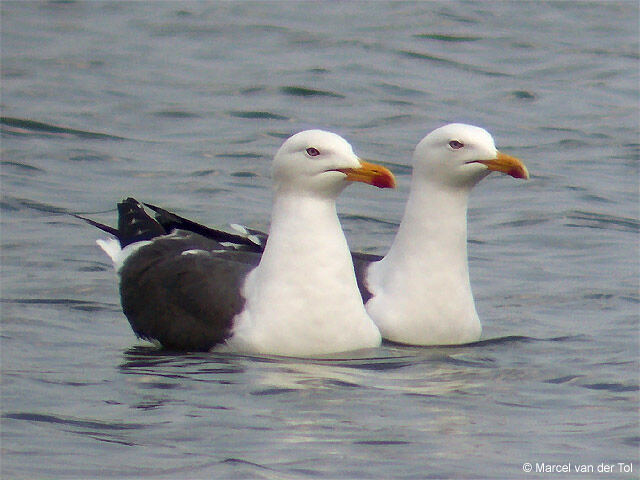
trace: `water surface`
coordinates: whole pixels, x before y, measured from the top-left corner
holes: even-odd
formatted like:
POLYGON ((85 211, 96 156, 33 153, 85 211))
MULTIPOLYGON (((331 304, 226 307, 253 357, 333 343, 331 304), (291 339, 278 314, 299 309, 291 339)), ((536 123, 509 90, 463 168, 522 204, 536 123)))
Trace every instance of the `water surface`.
POLYGON ((638 210, 638 6, 636 2, 313 2, 1 2, 2 115, 2 478, 528 478, 523 463, 634 464, 632 475, 614 471, 605 478, 635 478, 640 468, 638 410, 639 229, 638 210), (266 230, 270 211, 269 160, 284 138, 306 127, 326 128, 346 136, 361 156, 383 162, 397 174, 399 189, 385 192, 357 184, 346 191, 338 206, 352 248, 384 254, 401 217, 409 183, 411 150, 427 132, 451 120, 476 124, 491 130, 500 149, 523 159, 533 176, 528 183, 492 174, 473 191, 469 212, 471 276, 478 310, 484 324, 483 341, 472 346, 427 348, 392 346, 332 358, 308 360, 214 354, 172 354, 136 340, 121 310, 112 265, 94 243, 101 233, 65 214, 80 213, 110 224, 116 221, 115 201, 131 195, 211 225, 238 222, 266 230))

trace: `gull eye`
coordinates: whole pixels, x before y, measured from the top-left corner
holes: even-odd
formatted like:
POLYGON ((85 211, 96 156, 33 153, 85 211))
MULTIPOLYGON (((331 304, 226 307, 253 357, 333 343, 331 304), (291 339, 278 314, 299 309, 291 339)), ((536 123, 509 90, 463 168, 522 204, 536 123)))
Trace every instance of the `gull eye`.
POLYGON ((453 149, 456 150, 461 148, 465 146, 464 145, 462 142, 455 140, 451 140, 448 145, 453 149))
POLYGON ((306 153, 310 156, 312 157, 320 155, 320 154, 319 150, 313 147, 310 147, 306 149, 306 153))

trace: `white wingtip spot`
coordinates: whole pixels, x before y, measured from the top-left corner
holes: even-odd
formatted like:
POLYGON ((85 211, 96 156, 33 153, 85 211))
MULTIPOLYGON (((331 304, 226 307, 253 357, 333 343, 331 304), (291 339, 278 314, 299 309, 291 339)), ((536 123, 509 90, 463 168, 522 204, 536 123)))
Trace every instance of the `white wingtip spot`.
POLYGON ((252 235, 247 236, 248 240, 257 245, 261 247, 262 243, 260 239, 257 235, 252 234, 252 235))
POLYGON ((209 255, 209 252, 206 251, 201 249, 189 249, 191 250, 186 250, 182 252, 181 251, 181 256, 194 255, 209 255))
POLYGON ((245 227, 239 224, 230 224, 230 227, 235 230, 244 235, 248 235, 249 232, 248 231, 245 227))

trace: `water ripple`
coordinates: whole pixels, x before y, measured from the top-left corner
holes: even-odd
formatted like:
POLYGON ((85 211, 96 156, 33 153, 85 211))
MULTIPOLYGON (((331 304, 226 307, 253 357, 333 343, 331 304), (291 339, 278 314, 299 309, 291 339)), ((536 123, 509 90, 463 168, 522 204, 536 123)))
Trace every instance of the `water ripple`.
POLYGON ((75 129, 55 125, 31 120, 11 117, 0 117, 0 125, 2 132, 18 135, 40 135, 70 137, 79 137, 91 139, 120 140, 125 140, 122 137, 101 133, 75 129))
POLYGON ((407 50, 400 50, 398 53, 403 56, 414 59, 424 60, 433 63, 454 67, 465 71, 482 74, 487 76, 496 77, 510 77, 506 73, 485 69, 465 63, 460 62, 431 54, 407 50))
POLYGON ((630 218, 615 216, 615 215, 575 210, 566 214, 566 226, 575 227, 601 229, 610 230, 625 231, 635 233, 640 232, 640 221, 630 218))
POLYGON ((133 430, 147 428, 149 425, 137 423, 127 423, 109 422, 86 420, 82 420, 71 417, 65 417, 53 415, 23 412, 2 414, 2 418, 6 419, 21 420, 33 422, 40 422, 66 425, 78 428, 86 429, 109 430, 133 430))
POLYGON ((259 119, 282 120, 289 120, 289 117, 271 112, 263 111, 247 111, 235 110, 227 112, 230 116, 238 118, 251 119, 259 119))
POLYGON ((23 172, 31 174, 40 173, 46 173, 46 170, 34 166, 26 163, 21 162, 9 161, 1 161, 1 165, 5 167, 10 167, 23 172))
POLYGON ((113 305, 98 302, 61 298, 0 298, 0 303, 30 305, 66 305, 73 309, 87 312, 102 311, 113 311, 113 305))
POLYGON ((179 110, 162 110, 154 113, 155 116, 173 119, 181 119, 200 118, 200 115, 191 112, 179 110))
POLYGON ((619 383, 597 383, 593 384, 586 384, 581 386, 588 389, 597 390, 603 390, 614 393, 631 392, 635 392, 640 391, 640 386, 636 385, 627 385, 619 383))
POLYGON ((306 87, 294 86, 285 86, 278 89, 283 93, 287 95, 299 97, 322 97, 345 98, 345 96, 334 92, 319 90, 306 87))
POLYGON ((46 213, 68 213, 66 209, 45 203, 25 198, 5 196, 4 195, 1 208, 16 211, 26 208, 46 213))
POLYGON ((478 36, 463 35, 447 34, 432 34, 425 33, 421 34, 415 34, 414 38, 420 39, 431 40, 435 40, 443 42, 451 42, 455 43, 464 42, 473 42, 477 41, 482 40, 482 37, 478 36))

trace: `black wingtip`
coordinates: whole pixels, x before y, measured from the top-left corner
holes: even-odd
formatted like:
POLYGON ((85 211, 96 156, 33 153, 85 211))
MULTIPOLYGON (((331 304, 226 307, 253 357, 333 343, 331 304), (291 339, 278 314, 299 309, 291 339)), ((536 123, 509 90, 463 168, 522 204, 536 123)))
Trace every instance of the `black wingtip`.
POLYGON ((144 203, 144 205, 155 212, 155 220, 165 229, 167 234, 176 229, 189 231, 218 242, 227 242, 235 244, 254 251, 263 251, 266 237, 263 233, 258 231, 247 229, 249 236, 238 235, 220 230, 213 229, 183 217, 152 204, 144 203))
POLYGON ((142 204, 132 197, 130 197, 117 204, 119 213, 118 224, 118 230, 120 243, 123 248, 130 244, 146 240, 150 240, 156 237, 167 234, 165 229, 155 220, 146 213, 142 204))
POLYGON ((144 205, 155 212, 155 220, 165 229, 166 233, 169 233, 176 229, 186 229, 184 226, 188 224, 199 225, 197 224, 155 205, 145 202, 144 205))
POLYGON ((134 197, 129 197, 118 203, 118 229, 75 214, 73 216, 112 235, 118 239, 122 248, 130 244, 151 239, 168 234, 176 230, 186 230, 218 242, 226 242, 234 244, 239 248, 257 252, 263 252, 267 239, 267 235, 260 231, 246 228, 244 234, 240 235, 210 228, 185 218, 152 204, 139 202, 134 197), (147 214, 145 207, 155 212, 155 219, 147 214))

